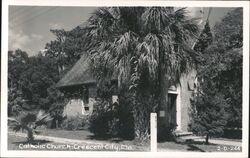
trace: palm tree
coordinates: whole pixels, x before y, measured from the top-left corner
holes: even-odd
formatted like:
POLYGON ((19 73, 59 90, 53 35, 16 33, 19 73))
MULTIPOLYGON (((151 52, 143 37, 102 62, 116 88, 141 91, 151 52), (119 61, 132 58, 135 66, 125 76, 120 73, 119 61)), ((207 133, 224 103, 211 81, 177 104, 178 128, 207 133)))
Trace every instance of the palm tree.
MULTIPOLYGON (((174 10, 174 7, 112 7, 108 8, 98 8, 89 19, 86 29, 88 29, 87 39, 88 45, 88 51, 93 62, 93 68, 99 80, 116 75, 118 76, 118 87, 124 85, 125 83, 129 85, 130 91, 134 93, 136 104, 134 108, 135 132, 135 137, 143 141, 149 136, 148 130, 149 124, 149 112, 156 108, 166 110, 168 103, 168 88, 173 84, 177 84, 181 75, 189 70, 193 66, 195 54, 191 47, 191 40, 198 35, 199 30, 195 20, 199 19, 192 19, 187 16, 187 12, 185 8, 174 10), (157 106, 151 106, 147 104, 147 99, 151 100, 157 106), (144 97, 148 92, 150 97, 144 97), (137 97, 142 95, 142 100, 137 97)), ((169 121, 165 119, 159 121, 164 125, 169 127, 169 121)))
POLYGON ((26 130, 27 132, 27 141, 33 141, 34 139, 34 133, 38 133, 40 132, 36 131, 36 127, 40 126, 45 125, 50 121, 52 120, 52 118, 49 113, 45 113, 45 112, 40 110, 37 114, 33 113, 28 113, 24 112, 20 114, 15 118, 8 118, 8 122, 9 126, 13 131, 17 132, 21 130, 26 130))

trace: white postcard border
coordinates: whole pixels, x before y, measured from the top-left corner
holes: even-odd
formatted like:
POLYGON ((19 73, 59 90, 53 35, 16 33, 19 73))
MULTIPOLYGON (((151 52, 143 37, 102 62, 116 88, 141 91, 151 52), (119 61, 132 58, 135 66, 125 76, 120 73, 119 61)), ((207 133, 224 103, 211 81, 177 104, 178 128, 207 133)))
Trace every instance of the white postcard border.
POLYGON ((158 0, 152 1, 140 0, 136 1, 122 0, 124 1, 118 0, 117 1, 105 0, 100 1, 94 0, 88 0, 83 1, 77 0, 33 0, 3 0, 2 13, 2 29, 1 68, 1 138, 1 156, 8 157, 6 156, 15 157, 84 157, 155 157, 212 157, 247 157, 248 153, 248 136, 249 128, 248 124, 249 116, 249 2, 247 1, 162 1, 158 0), (167 6, 190 7, 243 7, 243 33, 243 95, 243 130, 242 145, 243 149, 241 153, 214 153, 180 152, 97 152, 69 151, 11 151, 7 150, 7 105, 7 96, 8 92, 7 85, 7 70, 8 62, 7 58, 8 46, 8 5, 47 6, 84 6, 88 7, 93 6, 167 6))

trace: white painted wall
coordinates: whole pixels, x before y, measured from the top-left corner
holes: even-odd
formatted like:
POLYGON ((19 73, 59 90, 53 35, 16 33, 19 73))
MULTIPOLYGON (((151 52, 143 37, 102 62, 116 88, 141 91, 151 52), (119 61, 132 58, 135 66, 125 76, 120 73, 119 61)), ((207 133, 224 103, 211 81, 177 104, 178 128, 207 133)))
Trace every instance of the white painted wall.
POLYGON ((95 99, 93 98, 89 98, 89 102, 88 104, 84 104, 83 100, 81 99, 71 99, 67 104, 64 109, 63 116, 74 117, 76 116, 91 115, 93 111, 93 107, 95 102, 95 99), (87 112, 84 107, 87 106, 89 107, 89 109, 87 112))

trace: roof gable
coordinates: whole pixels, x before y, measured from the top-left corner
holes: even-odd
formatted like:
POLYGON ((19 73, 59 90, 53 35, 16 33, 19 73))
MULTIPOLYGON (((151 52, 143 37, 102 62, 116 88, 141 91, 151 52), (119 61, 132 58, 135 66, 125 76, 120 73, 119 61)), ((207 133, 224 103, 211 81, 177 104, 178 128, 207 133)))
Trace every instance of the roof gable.
POLYGON ((82 56, 76 63, 69 72, 67 72, 64 76, 56 85, 56 87, 63 87, 77 85, 84 84, 95 83, 96 81, 93 76, 90 69, 90 60, 86 54, 83 54, 82 56))

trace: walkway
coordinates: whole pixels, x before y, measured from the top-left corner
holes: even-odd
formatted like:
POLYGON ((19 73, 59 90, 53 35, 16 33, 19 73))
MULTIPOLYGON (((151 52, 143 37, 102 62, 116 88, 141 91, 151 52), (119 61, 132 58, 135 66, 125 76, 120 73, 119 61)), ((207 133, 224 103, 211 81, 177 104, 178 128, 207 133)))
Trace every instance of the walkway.
MULTIPOLYGON (((227 140, 213 139, 209 139, 209 142, 214 144, 223 145, 239 146, 242 146, 242 142, 240 141, 233 141, 227 140)), ((185 140, 189 139, 197 141, 205 141, 205 138, 196 136, 185 136, 181 137, 181 139, 185 139, 185 140)))

